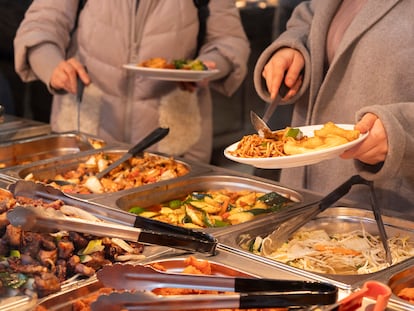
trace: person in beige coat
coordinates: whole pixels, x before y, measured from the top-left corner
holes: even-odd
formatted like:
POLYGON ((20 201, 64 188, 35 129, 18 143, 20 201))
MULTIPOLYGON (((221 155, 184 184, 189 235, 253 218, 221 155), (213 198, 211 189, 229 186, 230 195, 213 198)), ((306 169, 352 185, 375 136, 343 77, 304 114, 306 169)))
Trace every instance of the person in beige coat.
POLYGON ((15 69, 24 81, 42 80, 54 95, 51 118, 52 129, 57 132, 77 130, 77 113, 75 96, 77 75, 87 86, 82 100, 80 117, 81 131, 98 136, 109 142, 136 143, 157 126, 170 127, 169 135, 155 147, 155 151, 184 157, 196 161, 209 162, 212 148, 212 105, 210 87, 228 96, 232 95, 244 80, 247 70, 247 62, 250 51, 249 43, 242 26, 239 14, 233 0, 211 0, 208 5, 209 13, 205 38, 198 55, 195 55, 199 30, 198 10, 192 0, 159 1, 115 0, 88 0, 79 15, 77 27, 75 23, 78 9, 78 1, 35 0, 27 11, 14 39, 15 55, 15 69), (124 64, 136 64, 154 57, 162 57, 168 59, 199 59, 213 66, 220 71, 207 85, 205 81, 196 85, 167 81, 152 80, 123 68, 124 64))
MULTIPOLYGON (((414 20, 411 15, 414 9, 414 2, 407 0, 314 0, 304 2, 297 7, 287 25, 287 30, 264 51, 257 62, 254 77, 257 92, 266 102, 274 98, 282 80, 291 88, 287 103, 294 104, 292 126, 301 126, 315 124, 323 124, 330 121, 340 124, 355 124, 363 132, 369 131, 367 139, 338 158, 303 167, 282 169, 281 182, 288 186, 309 189, 325 194, 354 174, 358 174, 374 183, 381 207, 414 215, 414 56, 414 20)), ((369 193, 366 186, 353 188, 347 197, 363 205, 370 202, 369 193)))

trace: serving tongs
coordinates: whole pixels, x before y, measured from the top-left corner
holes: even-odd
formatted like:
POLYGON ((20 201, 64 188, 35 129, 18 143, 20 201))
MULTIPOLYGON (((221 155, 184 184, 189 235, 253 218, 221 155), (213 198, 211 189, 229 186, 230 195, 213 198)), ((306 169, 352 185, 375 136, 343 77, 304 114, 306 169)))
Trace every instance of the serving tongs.
POLYGON ((114 223, 87 220, 74 217, 67 216, 60 211, 52 208, 47 208, 28 206, 18 206, 8 212, 7 217, 11 224, 24 230, 36 232, 55 232, 64 230, 69 231, 74 231, 104 237, 114 237, 130 241, 139 242, 145 244, 164 246, 175 248, 187 251, 194 251, 204 253, 214 253, 216 242, 214 238, 206 234, 195 232, 187 232, 187 234, 182 234, 181 230, 176 230, 177 227, 171 226, 170 231, 157 231, 141 228, 130 227, 114 223))
POLYGON ((387 234, 383 222, 380 208, 378 204, 374 188, 373 182, 365 179, 358 175, 354 175, 319 201, 304 205, 293 207, 280 212, 278 215, 282 219, 287 219, 285 222, 281 223, 277 229, 268 236, 271 238, 265 240, 262 248, 265 253, 270 253, 278 248, 296 231, 319 214, 331 206, 349 192, 352 186, 359 184, 368 186, 370 192, 371 206, 378 228, 381 241, 385 251, 387 263, 391 265, 392 263, 392 257, 388 242, 387 234))
POLYGON ((130 292, 112 293, 107 296, 102 296, 91 306, 93 310, 109 310, 118 310, 122 308, 129 310, 188 310, 222 308, 257 308, 326 305, 336 302, 338 290, 335 286, 327 283, 317 282, 269 279, 261 279, 238 277, 228 277, 209 275, 192 275, 179 273, 161 272, 149 266, 124 264, 117 264, 110 266, 106 266, 97 272, 97 278, 104 286, 120 290, 126 290, 130 292), (221 294, 158 296, 150 292, 153 289, 166 287, 221 291, 229 293, 221 294))
POLYGON ((9 186, 9 191, 16 197, 21 196, 36 199, 43 199, 51 201, 59 200, 68 205, 78 207, 87 212, 102 220, 137 228, 141 228, 149 231, 162 232, 166 234, 173 233, 192 236, 206 242, 206 248, 209 244, 210 252, 214 252, 216 245, 216 240, 209 235, 199 231, 195 231, 187 228, 175 226, 170 224, 147 218, 124 211, 120 209, 113 208, 90 202, 80 198, 75 198, 65 193, 58 189, 48 185, 31 181, 19 180, 9 186))

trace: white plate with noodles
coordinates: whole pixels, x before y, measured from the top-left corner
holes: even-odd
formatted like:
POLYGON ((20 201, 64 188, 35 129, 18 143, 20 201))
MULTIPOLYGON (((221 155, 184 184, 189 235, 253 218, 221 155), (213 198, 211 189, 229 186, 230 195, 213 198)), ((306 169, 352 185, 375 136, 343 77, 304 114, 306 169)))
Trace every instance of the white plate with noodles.
POLYGON ((122 66, 126 69, 135 71, 137 74, 150 79, 160 80, 167 81, 181 81, 194 82, 202 80, 210 77, 218 73, 219 71, 218 69, 198 70, 174 69, 152 68, 147 67, 139 66, 135 64, 127 64, 122 66))
MULTIPOLYGON (((271 169, 275 169, 297 167, 314 164, 329 159, 337 157, 345 151, 362 142, 367 137, 368 133, 359 134, 359 137, 349 142, 337 146, 314 150, 299 154, 275 156, 271 157, 243 157, 232 154, 237 148, 240 142, 239 141, 227 147, 224 151, 224 155, 229 159, 236 162, 253 166, 258 168, 271 169)), ((323 125, 315 125, 298 127, 305 137, 314 137, 314 130, 319 130, 325 126, 323 125)), ((349 130, 354 130, 354 124, 334 124, 342 129, 349 130)))

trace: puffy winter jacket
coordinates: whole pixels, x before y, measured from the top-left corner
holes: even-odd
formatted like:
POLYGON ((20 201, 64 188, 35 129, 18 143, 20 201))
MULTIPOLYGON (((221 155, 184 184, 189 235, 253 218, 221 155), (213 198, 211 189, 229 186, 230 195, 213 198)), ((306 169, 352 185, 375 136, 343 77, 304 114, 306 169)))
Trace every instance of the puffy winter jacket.
MULTIPOLYGON (((123 64, 138 63, 153 57, 163 57, 167 59, 196 58, 215 62, 220 72, 208 85, 228 96, 233 94, 245 78, 250 47, 241 24, 239 13, 233 0, 210 0, 209 5, 210 14, 207 21, 207 34, 199 55, 195 55, 197 34, 199 29, 197 10, 192 0, 154 1, 148 0, 142 1, 130 0, 88 0, 80 15, 75 33, 71 37, 79 1, 73 0, 35 0, 27 12, 24 20, 18 29, 14 43, 16 70, 24 81, 39 79, 48 84, 53 70, 59 62, 72 56, 76 57, 87 67, 92 83, 85 91, 81 108, 81 130, 101 137, 109 141, 136 142, 159 125, 170 127, 170 133, 158 146, 159 151, 174 154, 183 154, 190 159, 208 162, 212 146, 212 106, 209 88, 200 86, 195 94, 179 91, 178 82, 152 80, 123 68, 123 64)), ((52 129, 58 132, 76 129, 77 112, 74 94, 55 94, 53 103, 51 119, 52 129)))

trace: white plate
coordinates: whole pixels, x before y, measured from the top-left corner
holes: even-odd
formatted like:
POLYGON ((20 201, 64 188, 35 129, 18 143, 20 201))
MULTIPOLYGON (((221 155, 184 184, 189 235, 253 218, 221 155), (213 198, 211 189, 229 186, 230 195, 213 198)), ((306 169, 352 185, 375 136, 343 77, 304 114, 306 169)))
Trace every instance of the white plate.
MULTIPOLYGON (((360 143, 367 137, 368 133, 363 133, 355 140, 341 145, 312 152, 301 154, 267 158, 245 158, 233 156, 228 152, 236 150, 239 141, 229 146, 224 151, 224 155, 229 159, 241 163, 251 165, 255 167, 269 169, 273 169, 295 167, 313 164, 329 159, 337 157, 346 150, 360 143)), ((314 125, 310 126, 299 127, 303 134, 309 137, 314 136, 314 130, 322 128, 324 125, 314 125)), ((354 125, 350 124, 335 124, 344 129, 350 130, 354 129, 354 125)))
POLYGON ((199 81, 212 76, 218 73, 219 71, 218 69, 200 70, 194 70, 172 69, 168 69, 152 68, 139 66, 135 64, 127 64, 122 66, 129 70, 133 70, 138 74, 144 77, 151 79, 169 81, 185 81, 194 82, 199 81))

